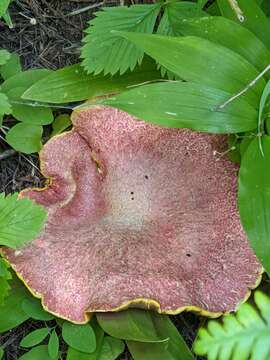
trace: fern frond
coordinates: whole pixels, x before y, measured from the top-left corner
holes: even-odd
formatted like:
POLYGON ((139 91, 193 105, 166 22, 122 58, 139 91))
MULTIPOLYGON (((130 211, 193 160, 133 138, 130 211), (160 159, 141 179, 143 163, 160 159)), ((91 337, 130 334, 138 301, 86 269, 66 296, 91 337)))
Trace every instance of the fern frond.
POLYGON ((86 31, 87 35, 83 41, 85 43, 82 49, 82 56, 83 60, 82 64, 87 72, 97 74, 103 71, 105 75, 109 73, 113 75, 119 71, 121 75, 129 69, 133 70, 137 64, 141 64, 144 53, 134 45, 128 41, 117 35, 116 31, 126 31, 148 33, 152 33, 159 13, 162 5, 161 3, 150 5, 135 5, 128 7, 125 6, 121 7, 106 8, 96 13, 96 18, 90 21, 88 29, 86 31))
POLYGON ((199 330, 198 337, 194 344, 194 350, 196 354, 207 356, 208 360, 268 360, 270 357, 270 298, 260 291, 256 291, 254 297, 257 308, 247 303, 243 304, 236 313, 223 316, 222 321, 216 320, 209 321, 207 328, 203 328, 199 330))

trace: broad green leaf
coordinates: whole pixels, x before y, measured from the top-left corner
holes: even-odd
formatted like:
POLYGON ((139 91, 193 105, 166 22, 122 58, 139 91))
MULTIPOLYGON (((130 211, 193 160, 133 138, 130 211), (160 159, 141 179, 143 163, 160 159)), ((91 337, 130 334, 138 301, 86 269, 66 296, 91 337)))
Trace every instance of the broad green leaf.
POLYGON ((48 347, 45 345, 40 345, 42 346, 38 346, 32 349, 28 352, 19 358, 18 360, 51 360, 48 353, 48 347))
POLYGON ((120 354, 124 351, 125 347, 124 343, 122 340, 107 336, 106 336, 103 341, 100 354, 98 360, 116 360, 120 354))
POLYGON ((101 72, 114 75, 119 71, 121 75, 128 70, 133 70, 137 64, 141 63, 144 55, 143 51, 124 39, 111 32, 111 30, 133 31, 134 32, 149 33, 153 32, 157 17, 161 8, 161 3, 152 4, 113 7, 106 7, 96 13, 96 18, 90 20, 88 29, 86 30, 87 36, 83 39, 84 44, 82 48, 82 56, 83 60, 82 64, 87 72, 97 74, 101 72))
POLYGON ((11 105, 10 105, 8 97, 4 94, 0 92, 0 115, 9 114, 11 114, 12 110, 11 105))
POLYGON ((6 262, 2 259, 0 257, 0 305, 2 305, 3 304, 5 299, 8 295, 11 288, 9 282, 12 278, 12 276, 8 268, 8 266, 6 262))
POLYGON ((145 311, 137 309, 130 309, 115 313, 98 313, 96 314, 98 322, 101 327, 105 332, 114 337, 125 340, 131 340, 143 342, 162 342, 167 340, 167 337, 159 336, 155 328, 150 312, 145 311))
POLYGON ((164 9, 164 13, 161 20, 158 28, 157 33, 161 35, 178 36, 182 34, 179 28, 178 23, 185 22, 190 18, 203 17, 207 17, 208 15, 207 13, 201 10, 203 4, 197 4, 192 2, 186 1, 188 2, 169 2, 165 5, 164 9))
POLYGON ((21 69, 20 58, 17 54, 13 53, 14 54, 11 54, 10 58, 4 65, 0 67, 0 73, 3 79, 5 80, 13 76, 14 76, 22 71, 21 69))
MULTIPOLYGON (((167 350, 167 344, 161 343, 150 343, 131 341, 126 341, 127 345, 130 352, 132 356, 133 360, 165 360, 163 359, 170 360, 177 360, 180 358, 174 358, 167 350)), ((181 357, 180 360, 182 360, 181 357)))
POLYGON ((37 152, 42 148, 41 140, 43 131, 42 126, 27 124, 29 123, 19 123, 14 126, 10 129, 6 135, 6 140, 8 144, 16 150, 28 154, 37 152))
POLYGON ((12 0, 1 0, 0 3, 0 17, 2 17, 6 12, 11 1, 12 0))
POLYGON ((80 101, 99 96, 105 96, 113 93, 117 93, 126 89, 126 87, 161 78, 160 74, 156 69, 154 62, 150 61, 143 61, 142 65, 135 68, 133 72, 128 72, 121 76, 119 76, 87 75, 81 66, 77 65, 73 65, 56 71, 52 73, 45 78, 39 81, 31 87, 23 94, 23 98, 25 99, 43 102, 56 103, 67 103, 75 101, 80 101))
POLYGON ((71 122, 70 115, 68 114, 59 114, 61 115, 57 116, 52 124, 53 132, 52 130, 51 137, 52 137, 63 132, 64 131, 73 124, 71 122))
POLYGON ((152 312, 152 318, 155 326, 160 336, 169 338, 168 344, 167 351, 174 359, 178 360, 195 360, 191 352, 183 339, 177 329, 170 320, 168 316, 164 315, 160 315, 152 312))
POLYGON ((2 359, 4 355, 4 351, 2 347, 0 347, 0 360, 2 359))
POLYGON ((42 328, 35 330, 30 333, 24 337, 20 343, 20 346, 23 347, 29 348, 41 343, 49 334, 49 329, 47 328, 42 328))
POLYGON ((14 88, 20 87, 20 88, 24 87, 26 89, 33 85, 36 82, 47 76, 52 72, 51 70, 41 69, 37 69, 35 70, 29 70, 22 72, 18 73, 15 75, 9 78, 1 84, 1 88, 4 93, 8 92, 14 88))
POLYGON ((36 299, 33 297, 29 299, 25 299, 22 303, 22 308, 25 313, 30 317, 33 319, 37 320, 48 321, 54 319, 54 316, 45 311, 42 307, 41 304, 40 300, 36 299))
POLYGON ((54 360, 57 358, 59 350, 59 339, 55 330, 53 330, 50 336, 48 346, 48 352, 51 359, 54 360))
POLYGON ((123 110, 143 120, 167 127, 184 128, 213 133, 234 133, 251 130, 257 128, 257 112, 247 103, 243 99, 239 98, 221 110, 216 110, 216 106, 229 97, 229 94, 223 91, 204 86, 197 84, 182 82, 165 82, 138 87, 114 97, 109 98, 102 101, 103 104, 115 107, 123 110))
POLYGON ((259 132, 263 132, 264 130, 264 126, 263 128, 264 122, 264 121, 267 117, 269 114, 269 104, 270 86, 270 80, 269 80, 266 85, 261 98, 260 102, 259 111, 258 126, 258 130, 259 132))
MULTIPOLYGON (((185 80, 202 84, 226 91, 229 93, 234 94, 245 88, 247 84, 258 76, 259 72, 255 67, 242 57, 236 53, 222 46, 201 38, 192 36, 180 37, 179 38, 145 34, 121 32, 121 35, 139 47, 156 60, 156 61, 181 78, 185 80)), ((253 107, 258 107, 261 94, 265 85, 265 81, 261 79, 243 96, 253 107)))
POLYGON ((242 56, 252 64, 260 71, 264 70, 270 62, 270 52, 267 48, 252 32, 233 21, 219 16, 215 16, 213 17, 205 17, 189 19, 185 21, 179 21, 175 26, 178 31, 187 36, 191 35, 204 38, 228 48, 242 56))
POLYGON ((261 139, 262 154, 259 144, 259 139, 255 138, 250 144, 244 154, 241 164, 239 176, 239 192, 238 196, 239 200, 239 208, 241 221, 250 243, 258 258, 262 263, 268 274, 270 274, 270 241, 269 243, 270 235, 270 172, 268 171, 270 159, 270 136, 263 136, 261 139))
POLYGON ((12 115, 19 121, 21 121, 27 124, 36 125, 47 125, 52 123, 54 119, 52 111, 48 105, 48 107, 44 106, 44 107, 37 106, 28 101, 22 99, 21 97, 25 91, 25 87, 17 87, 12 89, 6 93, 8 97, 9 101, 12 105, 12 115))
POLYGON ((216 320, 209 321, 207 327, 200 329, 194 344, 193 348, 196 354, 204 356, 212 360, 264 360, 268 360, 270 352, 270 342, 269 338, 270 334, 270 298, 258 291, 255 294, 255 302, 259 310, 247 303, 241 305, 236 313, 223 316, 222 321, 216 320))
MULTIPOLYGON (((0 50, 0 66, 5 64, 9 59, 11 55, 7 50, 1 49, 0 50)), ((1 12, 1 8, 0 10, 1 12)))
POLYGON ((94 352, 96 348, 96 339, 95 334, 90 324, 80 325, 76 325, 66 321, 66 322, 63 323, 62 331, 62 335, 64 340, 67 344, 73 348, 82 352, 89 353, 94 352))
POLYGON ((18 199, 17 194, 7 195, 6 197, 2 192, 0 195, 0 245, 4 245, 15 249, 16 248, 21 246, 30 241, 39 234, 43 227, 46 219, 46 211, 42 205, 38 205, 28 198, 24 198, 18 199))
POLYGON ((246 27, 250 30, 270 49, 270 22, 260 7, 255 0, 239 0, 235 1, 221 0, 217 0, 220 9, 223 16, 231 19, 241 24, 246 27))
POLYGON ((30 317, 22 310, 21 305, 22 301, 30 296, 25 287, 15 277, 10 283, 11 289, 4 303, 0 305, 0 333, 5 332, 18 326, 30 317))

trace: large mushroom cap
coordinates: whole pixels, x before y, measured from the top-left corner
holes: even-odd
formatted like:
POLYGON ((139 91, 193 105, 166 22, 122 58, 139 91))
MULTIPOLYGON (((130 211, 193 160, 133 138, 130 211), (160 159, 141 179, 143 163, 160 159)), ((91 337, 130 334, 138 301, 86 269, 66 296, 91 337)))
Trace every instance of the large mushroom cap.
POLYGON ((42 297, 45 308, 49 311, 74 322, 83 322, 87 320, 87 312, 119 310, 131 305, 150 307, 164 313, 175 314, 185 310, 196 310, 208 315, 235 310, 238 304, 245 299, 260 277, 261 267, 250 248, 240 223, 237 208, 236 192, 237 186, 237 167, 218 152, 224 144, 224 137, 193 132, 188 130, 166 129, 137 121, 126 113, 107 107, 94 107, 74 112, 73 116, 74 130, 49 140, 41 153, 42 171, 52 181, 45 190, 29 190, 23 194, 48 207, 49 215, 44 232, 31 243, 19 251, 4 250, 5 256, 35 295, 42 297))

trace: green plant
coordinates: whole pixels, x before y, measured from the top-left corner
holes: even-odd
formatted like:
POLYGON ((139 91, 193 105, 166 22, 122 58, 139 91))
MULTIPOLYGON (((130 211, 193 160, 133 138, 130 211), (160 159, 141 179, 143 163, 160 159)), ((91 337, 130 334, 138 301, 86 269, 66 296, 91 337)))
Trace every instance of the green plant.
POLYGON ((0 19, 3 18, 4 20, 10 28, 13 28, 12 20, 11 20, 8 9, 9 6, 13 0, 1 0, 0 7, 0 19))
POLYGON ((245 360, 249 359, 256 360, 265 360, 269 358, 270 348, 269 336, 270 332, 270 298, 260 291, 255 291, 254 298, 256 307, 247 303, 243 304, 236 313, 223 316, 222 321, 213 320, 208 322, 207 327, 200 329, 194 345, 194 351, 199 355, 206 355, 210 359, 214 359, 235 360, 240 359, 245 360))

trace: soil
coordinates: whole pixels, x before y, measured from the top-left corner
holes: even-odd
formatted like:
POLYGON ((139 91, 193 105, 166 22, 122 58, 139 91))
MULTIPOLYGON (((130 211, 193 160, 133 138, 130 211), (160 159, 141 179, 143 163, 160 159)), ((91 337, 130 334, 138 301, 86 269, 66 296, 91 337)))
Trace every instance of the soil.
MULTIPOLYGON (((45 68, 55 70, 79 62, 80 49, 83 32, 87 25, 87 21, 92 17, 94 12, 102 5, 101 1, 73 0, 14 0, 10 8, 10 13, 13 23, 13 29, 9 29, 0 19, 0 47, 19 54, 24 69, 45 68), (81 11, 86 7, 93 6, 89 11, 81 11)), ((38 155, 27 155, 21 154, 9 148, 0 135, 0 192, 10 193, 17 192, 29 187, 43 187, 44 180, 39 170, 38 155)), ((43 327, 44 323, 30 320, 18 327, 0 336, 0 345, 4 346, 5 350, 4 360, 11 360, 18 359, 24 352, 19 346, 21 339, 28 333, 39 327, 43 327)), ((199 324, 205 320, 191 313, 185 313, 171 318, 184 337, 190 347, 193 343, 199 324)), ((132 359, 127 351, 120 356, 118 360, 127 360, 132 359)), ((107 2, 106 6, 118 5, 116 1, 107 2)))

